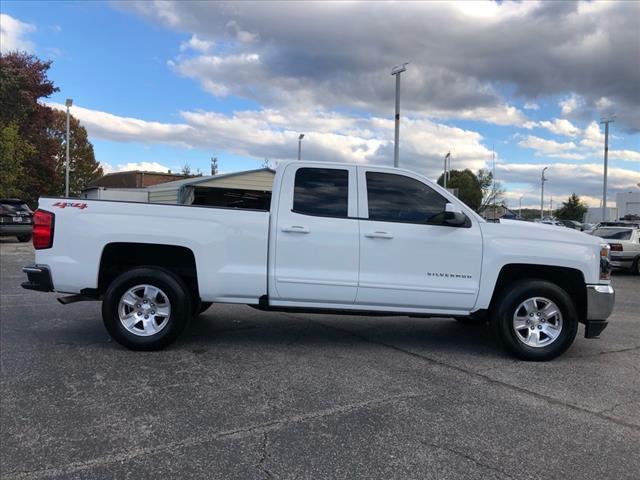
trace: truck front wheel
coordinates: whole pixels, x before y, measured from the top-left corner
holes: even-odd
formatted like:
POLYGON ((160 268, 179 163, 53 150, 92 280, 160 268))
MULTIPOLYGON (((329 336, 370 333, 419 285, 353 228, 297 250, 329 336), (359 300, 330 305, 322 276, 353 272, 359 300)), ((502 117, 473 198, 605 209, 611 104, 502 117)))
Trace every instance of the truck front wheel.
POLYGON ((102 312, 105 327, 114 340, 126 347, 135 350, 156 350, 164 348, 176 339, 185 328, 191 316, 191 304, 186 288, 180 279, 167 271, 151 267, 142 267, 130 270, 120 275, 110 284, 103 299, 102 312))
POLYGON ((531 361, 545 361, 553 359, 567 350, 573 342, 577 333, 578 319, 573 302, 565 290, 550 282, 530 279, 517 282, 507 289, 501 292, 492 322, 499 337, 507 349, 518 358, 531 361))

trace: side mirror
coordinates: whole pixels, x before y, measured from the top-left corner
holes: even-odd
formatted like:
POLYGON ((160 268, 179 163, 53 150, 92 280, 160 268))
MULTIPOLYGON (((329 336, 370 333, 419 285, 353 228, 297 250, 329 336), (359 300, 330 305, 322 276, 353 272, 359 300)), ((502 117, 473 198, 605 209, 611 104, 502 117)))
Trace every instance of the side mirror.
POLYGON ((451 203, 446 203, 445 207, 444 218, 444 224, 452 226, 461 226, 465 224, 467 220, 466 216, 459 207, 451 203))

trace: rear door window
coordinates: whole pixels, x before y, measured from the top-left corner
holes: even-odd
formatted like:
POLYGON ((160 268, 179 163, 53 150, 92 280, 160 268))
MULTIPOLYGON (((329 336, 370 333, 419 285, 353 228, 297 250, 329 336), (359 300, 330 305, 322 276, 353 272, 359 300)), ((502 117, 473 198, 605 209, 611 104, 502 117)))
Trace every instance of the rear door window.
POLYGON ((323 168, 301 168, 296 171, 294 191, 293 212, 315 216, 336 217, 348 217, 348 170, 323 168))

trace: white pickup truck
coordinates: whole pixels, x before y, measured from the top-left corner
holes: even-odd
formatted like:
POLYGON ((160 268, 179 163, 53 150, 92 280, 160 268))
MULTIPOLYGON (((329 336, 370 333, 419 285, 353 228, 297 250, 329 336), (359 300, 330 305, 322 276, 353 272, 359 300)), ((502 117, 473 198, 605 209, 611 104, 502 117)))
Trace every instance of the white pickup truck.
POLYGON ((25 267, 28 279, 23 288, 76 294, 58 299, 63 303, 90 299, 101 300, 104 325, 115 340, 128 348, 145 350, 167 347, 182 331, 190 319, 215 302, 246 304, 265 310, 449 317, 468 323, 490 323, 510 353, 527 360, 548 360, 561 354, 573 343, 580 322, 585 324, 585 337, 594 339, 605 327, 615 301, 610 282, 609 246, 600 239, 577 231, 517 221, 487 223, 453 195, 422 176, 409 171, 375 166, 309 162, 285 162, 277 168, 269 211, 123 202, 42 198, 34 218, 33 242, 36 249, 36 263, 25 267))

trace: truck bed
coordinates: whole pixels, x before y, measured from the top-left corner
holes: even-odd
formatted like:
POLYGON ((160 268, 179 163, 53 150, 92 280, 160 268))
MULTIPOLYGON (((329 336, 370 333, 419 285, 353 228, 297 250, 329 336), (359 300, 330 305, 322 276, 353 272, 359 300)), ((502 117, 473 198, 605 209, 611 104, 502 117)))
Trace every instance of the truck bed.
POLYGON ((120 242, 152 245, 166 244, 184 247, 192 252, 196 260, 199 294, 203 301, 254 303, 267 291, 267 260, 269 212, 260 210, 93 200, 41 198, 39 208, 56 214, 53 248, 36 251, 36 263, 51 266, 54 289, 59 292, 79 293, 82 288, 97 288, 99 269, 103 252, 107 245, 120 242))

